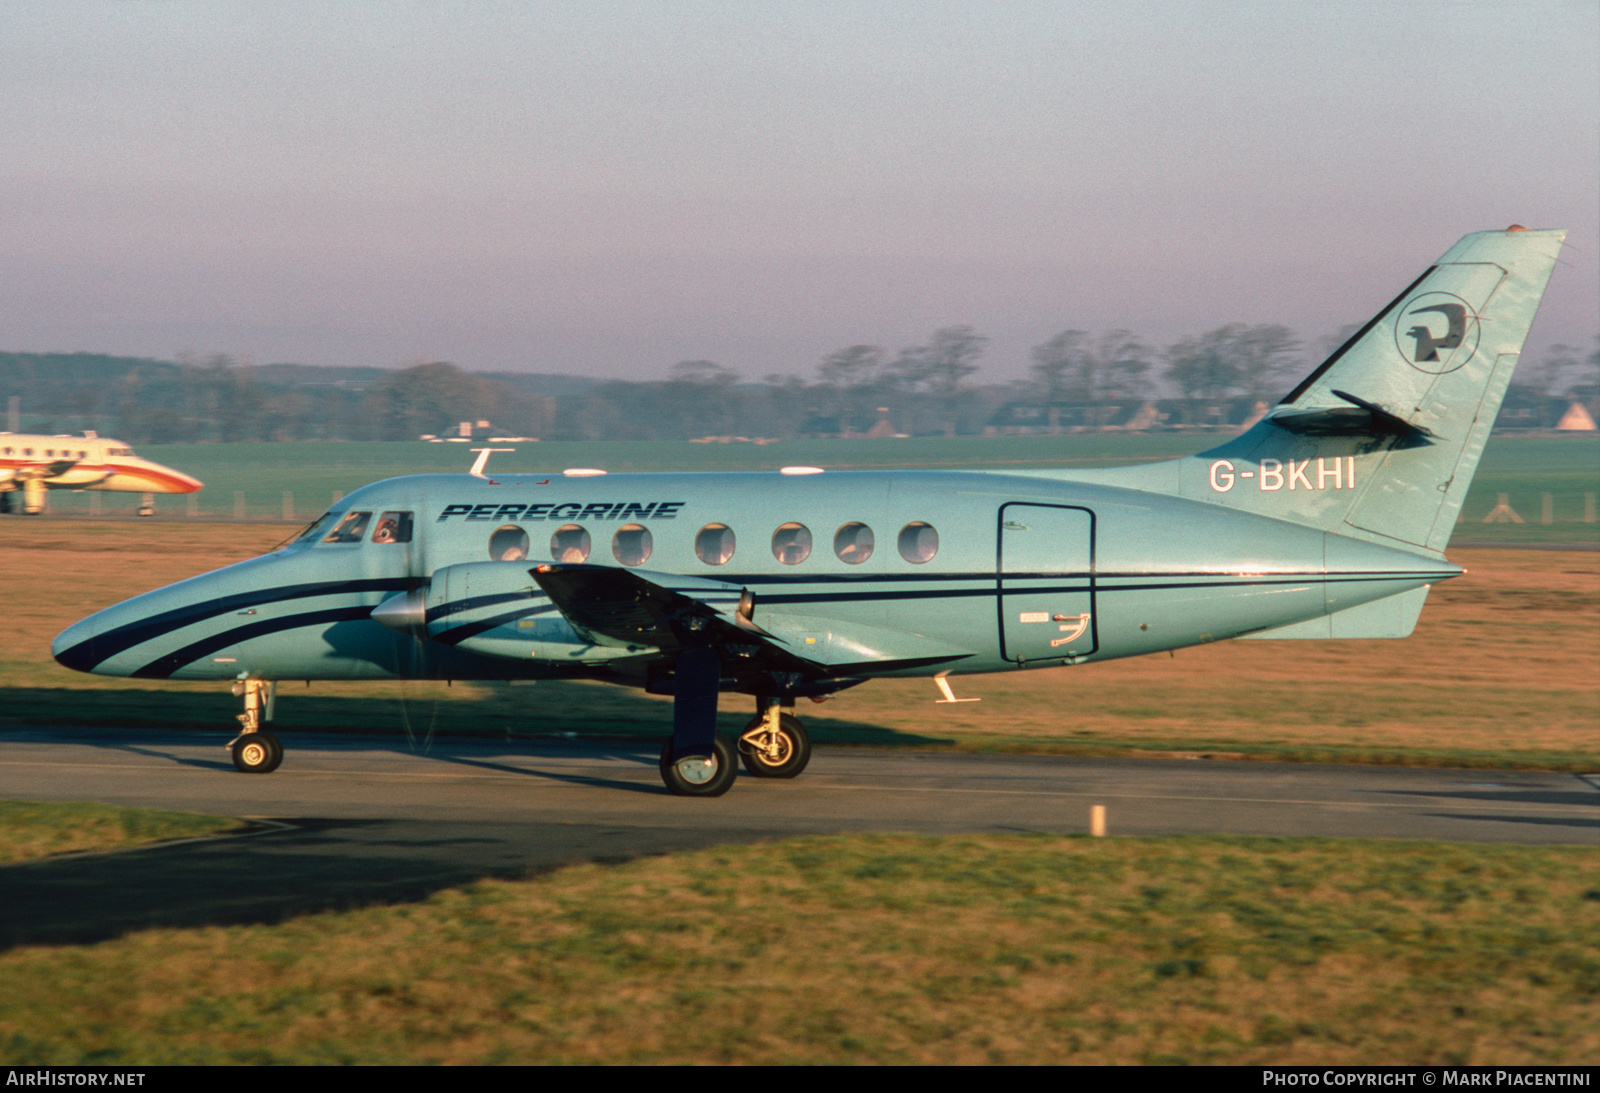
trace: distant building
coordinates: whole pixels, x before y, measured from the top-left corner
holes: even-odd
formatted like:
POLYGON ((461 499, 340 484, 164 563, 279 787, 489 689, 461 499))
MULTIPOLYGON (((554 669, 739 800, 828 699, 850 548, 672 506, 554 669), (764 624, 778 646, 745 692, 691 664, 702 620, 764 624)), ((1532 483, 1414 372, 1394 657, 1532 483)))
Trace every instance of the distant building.
POLYGON ((1581 402, 1573 401, 1555 426, 1558 431, 1577 432, 1592 432, 1599 431, 1593 417, 1581 402))

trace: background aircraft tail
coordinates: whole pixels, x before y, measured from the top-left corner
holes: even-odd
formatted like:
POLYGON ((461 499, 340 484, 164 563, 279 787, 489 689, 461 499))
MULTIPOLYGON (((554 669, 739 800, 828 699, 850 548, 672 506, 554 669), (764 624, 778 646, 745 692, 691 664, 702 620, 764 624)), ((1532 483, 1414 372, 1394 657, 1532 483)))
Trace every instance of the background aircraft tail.
POLYGON ((1565 231, 1513 229, 1467 235, 1325 361, 1252 429, 1218 447, 1166 466, 1178 475, 1163 482, 1148 474, 1140 485, 1320 528, 1341 535, 1442 552, 1448 540, 1561 247, 1565 231))

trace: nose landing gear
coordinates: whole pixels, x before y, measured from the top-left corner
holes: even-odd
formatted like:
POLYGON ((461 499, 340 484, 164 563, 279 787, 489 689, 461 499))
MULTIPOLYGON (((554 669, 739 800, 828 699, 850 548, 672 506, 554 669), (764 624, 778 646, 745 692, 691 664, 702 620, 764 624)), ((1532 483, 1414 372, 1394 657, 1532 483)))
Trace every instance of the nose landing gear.
POLYGON ((230 751, 234 765, 242 773, 268 773, 280 766, 283 756, 283 746, 273 734, 263 731, 257 731, 240 737, 231 744, 230 751))
POLYGON ((226 746, 237 769, 244 773, 271 773, 282 763, 284 752, 282 745, 274 735, 261 729, 262 722, 272 720, 275 704, 276 682, 247 678, 236 680, 233 686, 233 694, 244 698, 244 712, 237 717, 241 725, 241 733, 226 746))

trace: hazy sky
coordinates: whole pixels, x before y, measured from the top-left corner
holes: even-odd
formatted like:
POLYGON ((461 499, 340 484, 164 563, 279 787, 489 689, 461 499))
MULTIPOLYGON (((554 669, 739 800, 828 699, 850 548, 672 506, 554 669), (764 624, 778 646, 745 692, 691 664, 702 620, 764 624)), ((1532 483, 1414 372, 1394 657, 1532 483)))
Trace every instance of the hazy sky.
POLYGON ((1063 328, 1130 328, 1158 344, 1231 321, 1287 323, 1310 342, 1368 317, 1465 232, 1517 223, 1572 230, 1529 349, 1560 341, 1593 348, 1600 313, 1600 3, 1584 2, 934 3, 604 3, 8 3, 0 7, 0 349, 163 356, 223 352, 255 361, 396 366, 443 358, 467 368, 658 376, 679 359, 711 358, 749 377, 811 370, 826 352, 861 341, 899 350, 948 325, 970 324, 991 338, 984 376, 1001 380, 1026 373, 1029 349, 1063 328))

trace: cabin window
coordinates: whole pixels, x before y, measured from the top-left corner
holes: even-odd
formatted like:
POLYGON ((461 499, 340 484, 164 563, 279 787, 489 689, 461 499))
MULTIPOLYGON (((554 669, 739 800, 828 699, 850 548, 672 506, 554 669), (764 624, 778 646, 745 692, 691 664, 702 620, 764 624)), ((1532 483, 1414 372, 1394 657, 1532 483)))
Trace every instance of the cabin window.
POLYGON ((932 560, 937 553, 939 545, 938 533, 931 525, 920 521, 907 524, 899 533, 898 544, 900 554, 906 561, 916 564, 922 564, 932 560))
POLYGON ((360 542, 364 536, 372 515, 370 511, 348 512, 343 519, 325 539, 326 543, 353 543, 360 542))
POLYGON ((372 539, 372 543, 408 543, 412 541, 413 514, 408 511, 385 511, 381 515, 374 530, 372 539))
POLYGON ((583 527, 573 524, 561 526, 552 536, 550 546, 552 559, 557 563, 578 564, 586 562, 591 552, 591 539, 589 534, 583 527))
POLYGON ((523 560, 528 556, 530 540, 528 535, 521 527, 507 524, 501 527, 491 534, 489 542, 489 555, 491 560, 511 562, 523 560))
POLYGON ((628 524, 620 528, 614 535, 612 547, 613 553, 618 562, 625 566, 635 566, 643 564, 650 557, 652 550, 652 537, 648 529, 638 524, 628 524))
POLYGON ((812 548, 812 538, 809 529, 798 523, 791 522, 781 525, 774 533, 772 539, 772 551, 775 558, 781 563, 787 565, 798 565, 808 558, 812 548))
POLYGON ((834 549, 837 557, 845 563, 855 565, 866 561, 872 555, 875 543, 874 535, 870 527, 861 522, 851 522, 840 527, 834 536, 834 549))
POLYGON ((722 524, 710 524, 700 530, 695 539, 695 551, 700 560, 708 565, 719 566, 727 563, 733 557, 735 550, 735 536, 732 529, 722 524))

